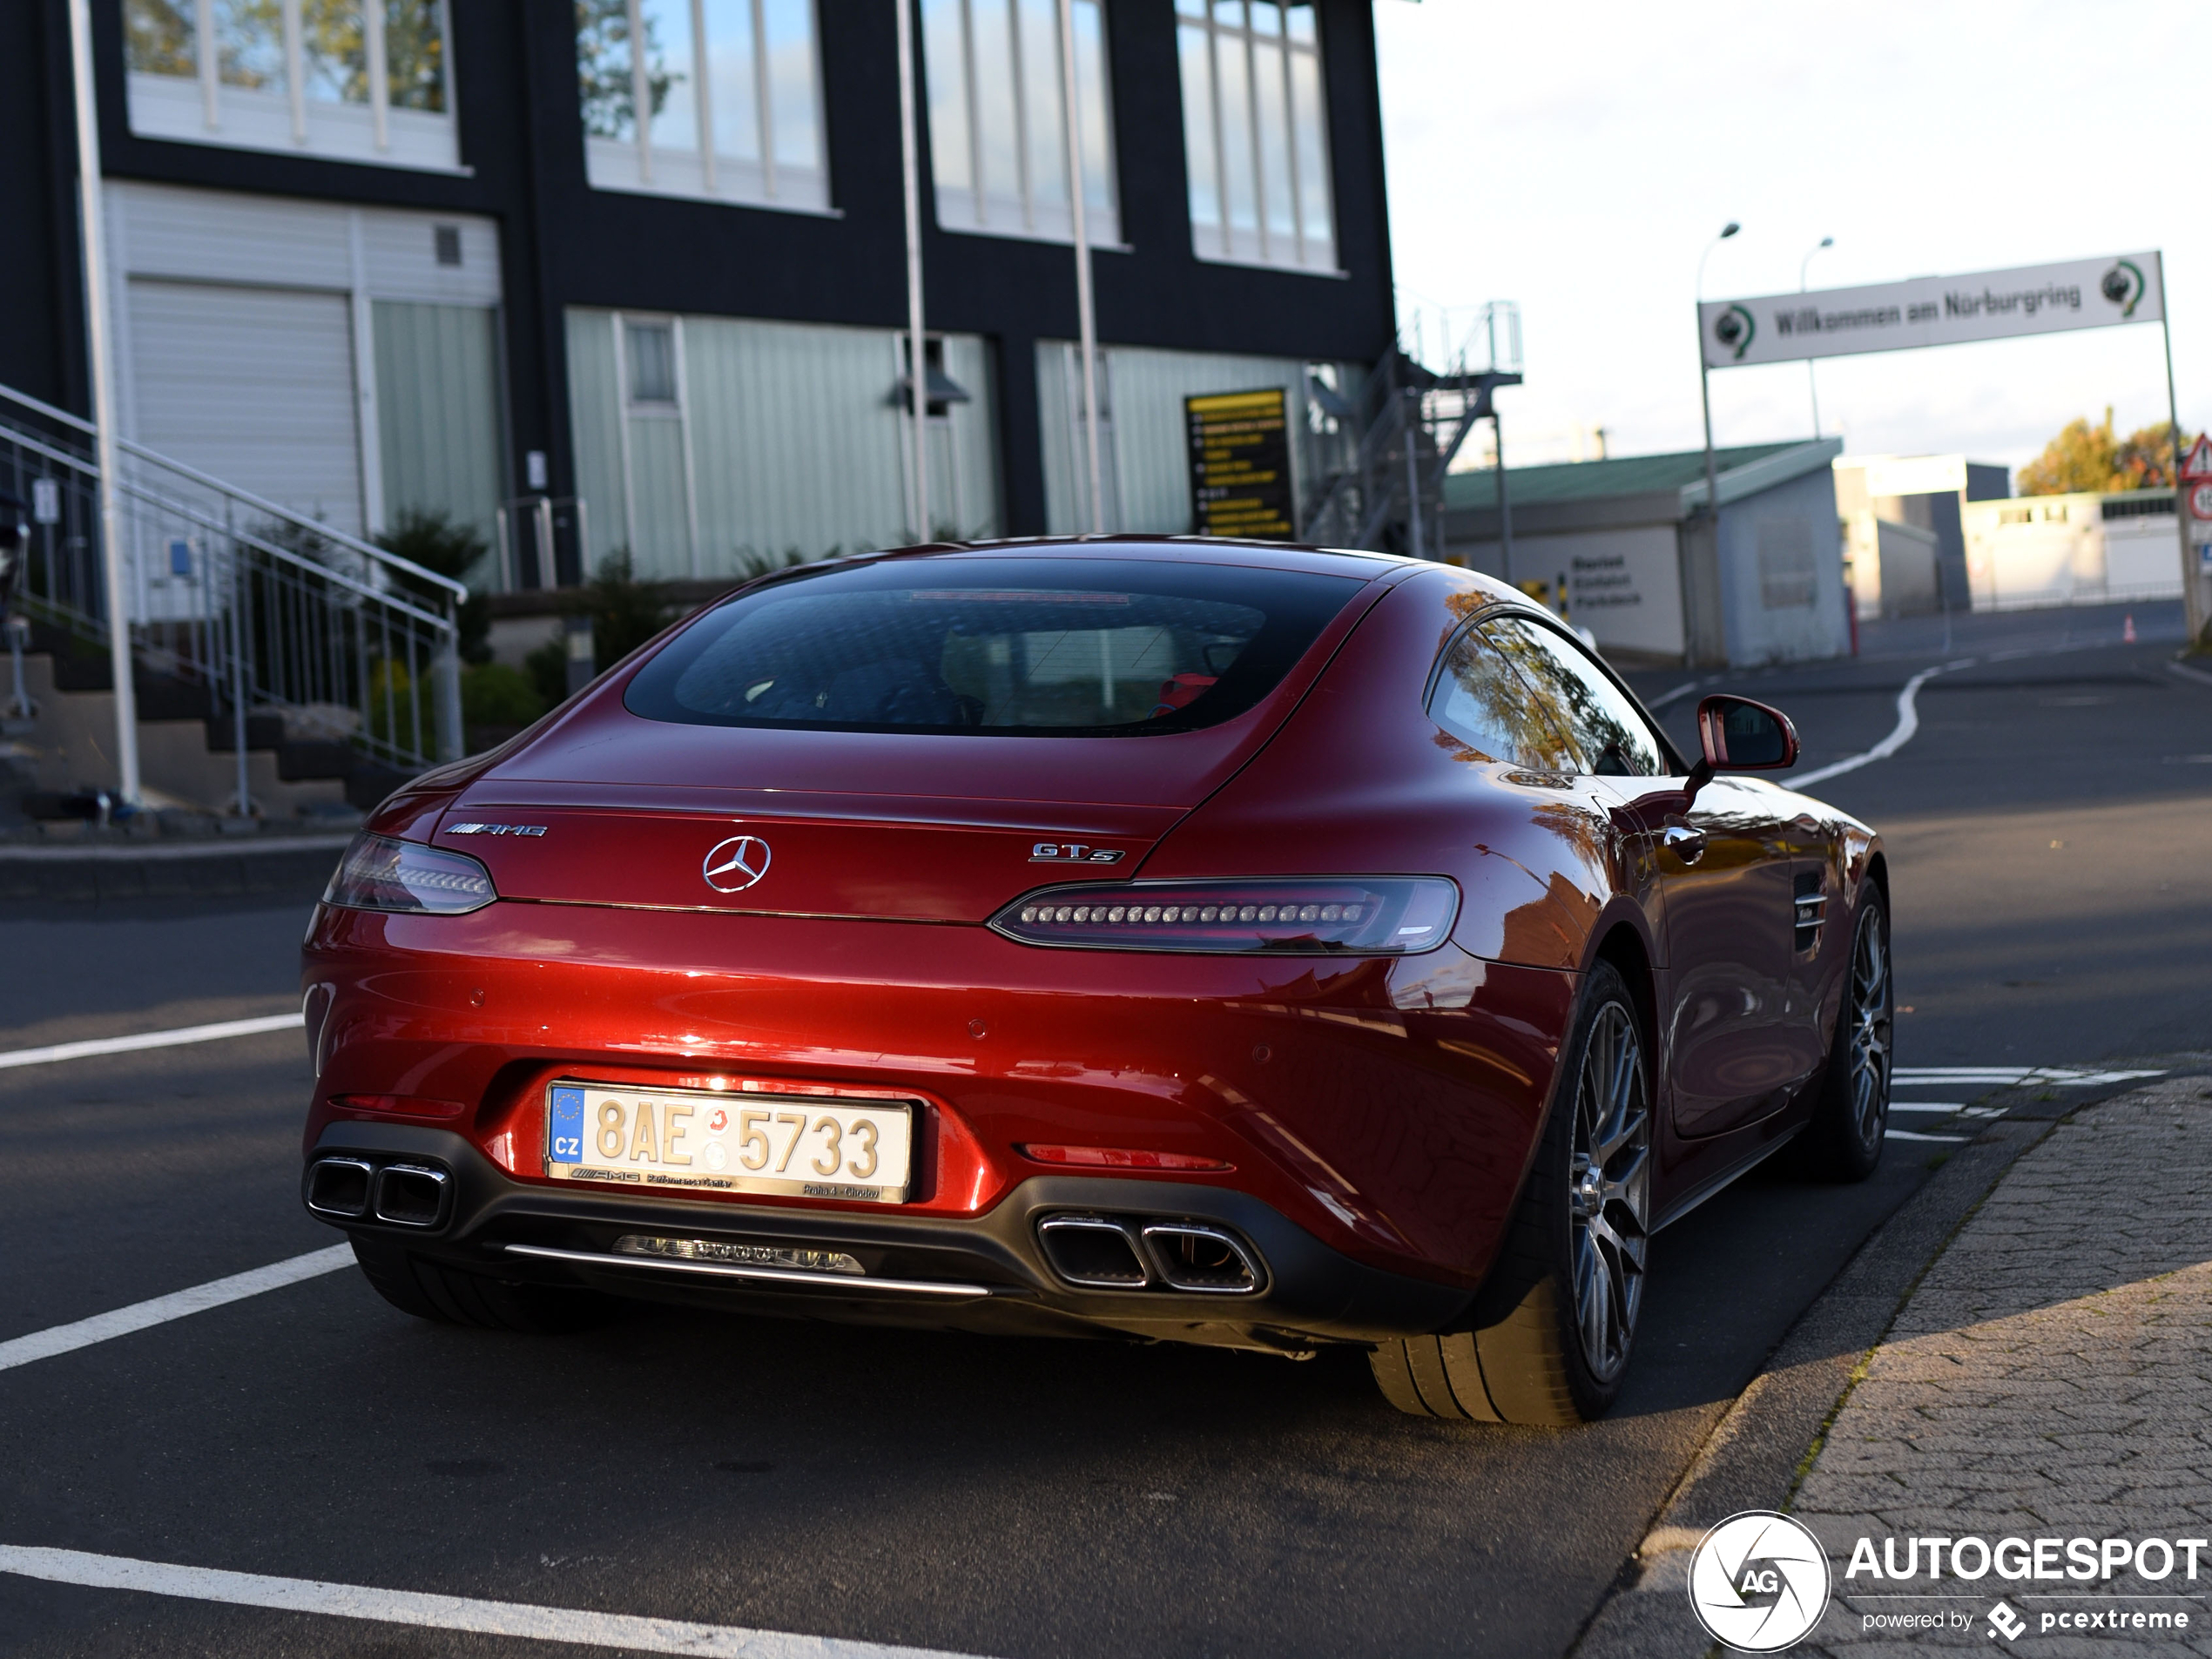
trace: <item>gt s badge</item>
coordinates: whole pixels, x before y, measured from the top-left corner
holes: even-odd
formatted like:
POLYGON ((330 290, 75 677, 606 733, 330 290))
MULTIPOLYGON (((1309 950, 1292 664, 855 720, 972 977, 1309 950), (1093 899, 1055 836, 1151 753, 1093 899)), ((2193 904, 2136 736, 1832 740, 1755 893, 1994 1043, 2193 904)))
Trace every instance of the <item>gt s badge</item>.
POLYGON ((1074 862, 1097 865, 1109 865, 1119 862, 1126 856, 1125 850, 1095 847, 1083 844, 1037 843, 1033 845, 1028 862, 1074 862))

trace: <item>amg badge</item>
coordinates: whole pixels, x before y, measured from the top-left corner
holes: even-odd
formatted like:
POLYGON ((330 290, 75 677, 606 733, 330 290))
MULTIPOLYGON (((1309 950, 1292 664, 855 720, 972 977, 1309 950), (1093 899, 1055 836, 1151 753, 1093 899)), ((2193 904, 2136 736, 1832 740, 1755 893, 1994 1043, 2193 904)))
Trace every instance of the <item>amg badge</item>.
POLYGON ((443 833, 453 835, 468 835, 484 834, 498 836, 542 837, 547 833, 547 826, 540 825, 521 825, 475 822, 469 822, 448 826, 443 833))

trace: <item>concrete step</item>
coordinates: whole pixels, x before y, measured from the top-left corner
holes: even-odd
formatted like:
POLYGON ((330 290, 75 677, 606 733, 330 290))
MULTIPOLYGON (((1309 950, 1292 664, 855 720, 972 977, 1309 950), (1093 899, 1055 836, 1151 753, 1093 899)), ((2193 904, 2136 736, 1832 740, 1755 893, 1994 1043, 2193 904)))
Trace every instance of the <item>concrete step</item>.
MULTIPOLYGON (((15 772, 27 772, 30 789, 62 793, 116 786, 118 779, 113 756, 114 698, 104 658, 95 675, 82 653, 37 651, 25 658, 26 688, 40 711, 27 731, 13 735, 15 772)), ((142 698, 138 726, 141 779, 152 800, 219 813, 231 810, 238 790, 234 730, 227 720, 212 719, 206 691, 140 669, 133 681, 142 698)), ((258 714, 247 721, 246 787, 262 818, 284 821, 348 804, 367 811, 408 775, 367 759, 341 742, 285 740, 280 718, 258 714)))

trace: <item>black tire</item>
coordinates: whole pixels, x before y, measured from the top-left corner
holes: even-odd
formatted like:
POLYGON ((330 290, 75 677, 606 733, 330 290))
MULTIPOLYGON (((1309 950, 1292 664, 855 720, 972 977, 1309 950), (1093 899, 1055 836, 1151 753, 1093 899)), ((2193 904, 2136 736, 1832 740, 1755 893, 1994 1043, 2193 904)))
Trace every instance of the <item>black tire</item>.
POLYGON ((1649 1253, 1651 1077, 1642 1017, 1624 980, 1610 964, 1600 962, 1587 977, 1535 1158, 1497 1262, 1475 1302, 1471 1330, 1381 1343, 1372 1353, 1372 1368, 1382 1392, 1399 1410, 1425 1417, 1566 1426, 1602 1416, 1616 1398, 1633 1345, 1649 1253))
POLYGON ((456 1271, 414 1255, 395 1242, 354 1237, 350 1241, 362 1273, 379 1295, 397 1310, 428 1321, 471 1328, 538 1334, 556 1334, 583 1329, 606 1321, 619 1305, 613 1299, 590 1291, 522 1284, 456 1271))
POLYGON ((1868 887, 1858 906, 1831 1053, 1812 1114, 1801 1136, 1800 1170, 1812 1178, 1845 1184, 1865 1181, 1878 1166, 1886 1133, 1892 1074, 1892 1040, 1894 1014, 1894 989, 1886 910, 1878 888, 1868 887))

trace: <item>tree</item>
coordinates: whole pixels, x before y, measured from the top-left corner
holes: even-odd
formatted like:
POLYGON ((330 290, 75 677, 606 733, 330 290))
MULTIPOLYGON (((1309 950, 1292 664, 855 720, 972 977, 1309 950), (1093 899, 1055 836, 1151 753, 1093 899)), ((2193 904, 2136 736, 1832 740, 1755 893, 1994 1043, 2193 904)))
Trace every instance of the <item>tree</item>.
POLYGON ((2174 482, 2172 423, 2161 421, 2137 430, 2122 442, 2115 435, 2112 408, 2107 405, 2102 423, 2093 427, 2085 417, 2074 420, 2047 444, 2040 455, 2020 469, 2017 486, 2021 496, 2084 492, 2119 492, 2153 488, 2170 488, 2174 482))

